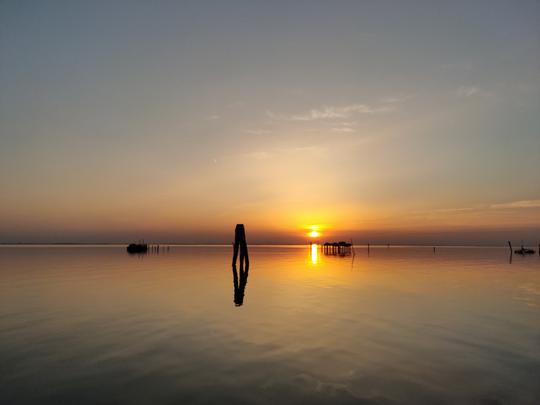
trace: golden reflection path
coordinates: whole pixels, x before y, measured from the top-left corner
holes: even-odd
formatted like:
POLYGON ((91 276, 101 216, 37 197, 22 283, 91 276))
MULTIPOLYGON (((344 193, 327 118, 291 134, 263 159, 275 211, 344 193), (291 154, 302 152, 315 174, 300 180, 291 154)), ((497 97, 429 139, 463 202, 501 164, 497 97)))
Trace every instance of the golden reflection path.
POLYGON ((311 246, 311 261, 313 265, 316 265, 318 262, 318 244, 314 243, 312 243, 311 246))

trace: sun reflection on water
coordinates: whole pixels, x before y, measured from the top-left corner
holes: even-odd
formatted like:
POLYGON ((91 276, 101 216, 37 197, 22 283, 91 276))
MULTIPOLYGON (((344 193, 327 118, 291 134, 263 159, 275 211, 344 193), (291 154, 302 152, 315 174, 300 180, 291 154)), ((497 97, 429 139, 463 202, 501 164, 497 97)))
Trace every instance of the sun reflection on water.
POLYGON ((318 262, 318 246, 316 243, 312 243, 311 246, 311 260, 312 264, 316 265, 318 262))

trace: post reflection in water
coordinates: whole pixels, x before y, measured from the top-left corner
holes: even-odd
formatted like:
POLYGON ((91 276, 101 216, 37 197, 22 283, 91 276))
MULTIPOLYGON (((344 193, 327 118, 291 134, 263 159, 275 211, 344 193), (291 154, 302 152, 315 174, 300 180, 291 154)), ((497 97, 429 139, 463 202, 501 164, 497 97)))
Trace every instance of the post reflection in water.
POLYGON ((246 284, 247 284, 249 269, 249 263, 247 263, 244 270, 243 265, 244 264, 240 263, 240 270, 238 275, 238 273, 236 264, 233 264, 233 273, 234 295, 234 300, 235 306, 239 306, 243 305, 246 284))
POLYGON ((318 246, 316 243, 312 243, 311 246, 311 260, 312 264, 316 265, 318 262, 318 246))

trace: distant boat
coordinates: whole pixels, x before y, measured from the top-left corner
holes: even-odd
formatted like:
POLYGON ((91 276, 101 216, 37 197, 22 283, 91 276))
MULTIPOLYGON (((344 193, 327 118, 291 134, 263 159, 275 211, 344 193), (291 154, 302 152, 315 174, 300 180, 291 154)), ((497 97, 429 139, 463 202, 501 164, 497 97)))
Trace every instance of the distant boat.
POLYGON ((127 252, 130 253, 146 253, 148 249, 148 245, 146 244, 136 244, 132 243, 127 246, 127 252))
MULTIPOLYGON (((523 255, 534 254, 535 252, 535 250, 527 248, 526 249, 523 245, 523 241, 522 241, 520 249, 514 250, 515 255, 516 254, 523 255)), ((510 253, 512 253, 512 245, 510 241, 508 241, 508 244, 510 249, 510 253)), ((540 250, 540 246, 539 244, 539 248, 540 250)))
POLYGON ((521 249, 515 250, 514 251, 515 254, 525 255, 530 254, 535 254, 535 250, 526 248, 525 249, 522 245, 521 249))

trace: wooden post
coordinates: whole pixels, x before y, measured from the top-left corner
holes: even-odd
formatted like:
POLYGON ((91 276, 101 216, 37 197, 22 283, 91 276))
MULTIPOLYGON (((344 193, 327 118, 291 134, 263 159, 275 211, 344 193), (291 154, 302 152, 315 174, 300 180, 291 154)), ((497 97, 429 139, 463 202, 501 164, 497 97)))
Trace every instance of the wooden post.
POLYGON ((233 273, 234 295, 234 302, 236 306, 241 306, 243 303, 245 289, 247 282, 249 267, 249 260, 244 224, 237 224, 235 230, 235 240, 233 246, 233 252, 232 267, 233 273), (237 265, 238 253, 240 255, 239 276, 237 272, 237 265))
POLYGON ((510 241, 508 241, 509 248, 511 253, 512 253, 512 246, 510 241))
POLYGON ((237 224, 235 230, 235 236, 232 264, 236 265, 239 252, 240 254, 240 266, 243 266, 245 260, 246 266, 249 266, 249 260, 245 233, 245 229, 243 224, 237 224))

